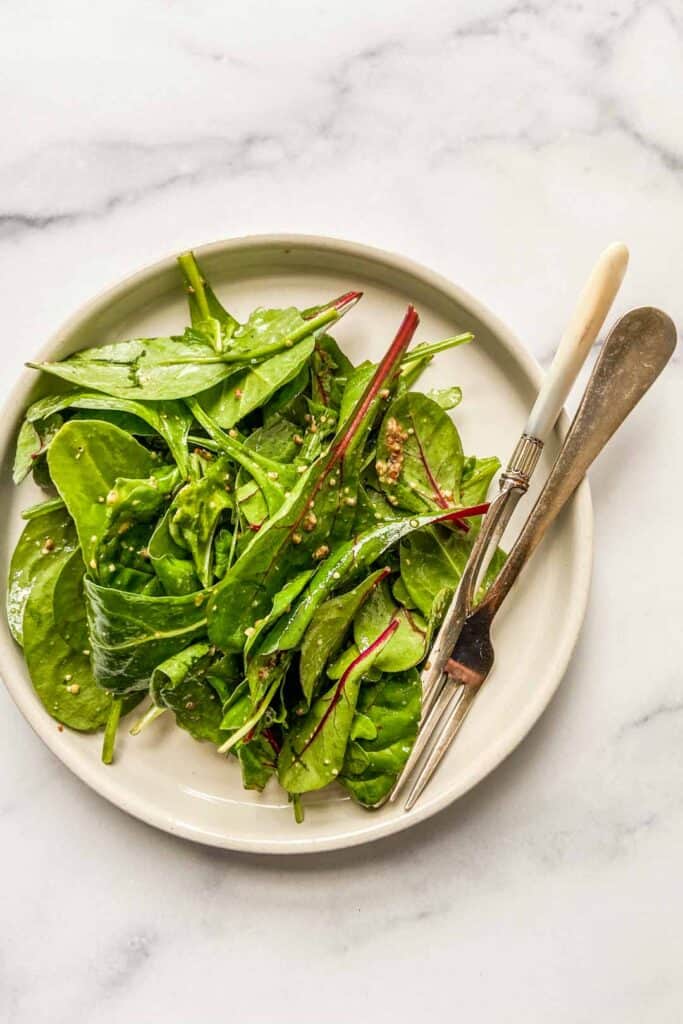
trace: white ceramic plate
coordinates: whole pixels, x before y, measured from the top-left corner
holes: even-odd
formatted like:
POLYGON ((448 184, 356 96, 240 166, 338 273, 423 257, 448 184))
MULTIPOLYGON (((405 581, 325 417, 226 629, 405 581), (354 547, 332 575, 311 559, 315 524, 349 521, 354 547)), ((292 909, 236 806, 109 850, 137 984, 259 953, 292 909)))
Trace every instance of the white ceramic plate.
MULTIPOLYGON (((540 716, 560 682, 577 637, 586 607, 592 554, 592 513, 588 487, 585 482, 531 563, 495 627, 496 668, 437 777, 410 814, 392 805, 374 813, 359 808, 339 789, 305 798, 306 822, 296 826, 290 807, 274 782, 262 795, 242 790, 238 764, 218 756, 211 746, 195 742, 165 717, 135 739, 120 730, 115 766, 100 763, 101 735, 87 736, 57 728, 35 696, 19 649, 3 620, 0 635, 0 669, 14 701, 42 740, 81 779, 120 808, 160 828, 196 841, 238 850, 275 853, 311 852, 355 845, 404 829, 444 808, 494 769, 518 744, 540 716)), ((432 340, 472 329, 477 343, 440 355, 424 380, 426 386, 460 384, 465 398, 455 417, 467 453, 508 457, 540 382, 540 369, 505 327, 477 302, 446 280, 406 259, 345 241, 307 236, 260 236, 224 241, 198 249, 198 257, 226 305, 242 318, 256 305, 312 305, 354 287, 365 291, 363 302, 333 332, 354 361, 379 358, 392 338, 409 301, 415 304, 422 320, 415 341, 432 340)), ((38 357, 57 360, 84 346, 132 337, 179 332, 187 321, 183 292, 173 258, 168 258, 130 277, 83 308, 52 339, 38 357)), ((8 525, 0 541, 3 579, 21 526, 20 509, 39 498, 30 482, 16 490, 10 478, 16 432, 24 409, 37 393, 38 374, 26 372, 17 385, 2 415, 2 505, 8 525)), ((545 477, 557 448, 558 435, 549 443, 536 479, 545 477)))

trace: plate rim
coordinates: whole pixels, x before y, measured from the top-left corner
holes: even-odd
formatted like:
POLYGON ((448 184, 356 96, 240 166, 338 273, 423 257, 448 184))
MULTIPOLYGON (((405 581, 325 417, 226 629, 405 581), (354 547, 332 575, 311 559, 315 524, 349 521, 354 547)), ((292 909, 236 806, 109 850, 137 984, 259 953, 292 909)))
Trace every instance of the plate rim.
MULTIPOLYGON (((544 685, 523 716, 517 716, 486 754, 460 782, 431 800, 425 798, 408 814, 384 821, 367 812, 367 828, 326 836, 279 839, 241 838, 215 833, 160 810, 149 800, 116 784, 115 773, 95 772, 100 766, 60 746, 53 721, 35 701, 11 662, 15 647, 3 610, 4 628, 0 636, 0 674, 11 697, 28 724, 58 760, 91 789, 123 811, 163 831, 202 844, 240 852, 277 855, 325 852, 362 845, 414 827, 453 803, 499 767, 535 726, 560 686, 580 634, 590 592, 593 556, 593 509, 588 479, 583 480, 570 503, 576 522, 573 530, 580 540, 574 562, 576 579, 563 642, 554 652, 544 685)), ((536 389, 541 385, 543 370, 510 328, 473 295, 441 274, 412 259, 377 247, 332 236, 291 233, 264 233, 227 238, 197 246, 193 250, 200 259, 231 250, 278 247, 303 250, 315 248, 377 264, 420 280, 423 284, 443 294, 482 321, 536 389)), ((75 310, 36 352, 35 361, 42 361, 58 349, 81 323, 118 300, 130 290, 175 267, 176 251, 135 271, 102 290, 75 310)), ((0 430, 0 452, 5 462, 12 445, 19 415, 23 413, 29 389, 35 381, 34 374, 23 370, 3 403, 0 430)), ((570 422, 564 412, 556 428, 562 438, 570 422)))

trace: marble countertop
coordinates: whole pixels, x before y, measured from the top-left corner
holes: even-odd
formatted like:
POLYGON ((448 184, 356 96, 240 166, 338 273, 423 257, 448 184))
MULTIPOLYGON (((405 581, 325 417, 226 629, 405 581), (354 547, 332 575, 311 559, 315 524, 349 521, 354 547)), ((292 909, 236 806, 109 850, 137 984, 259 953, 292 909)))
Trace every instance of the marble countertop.
MULTIPOLYGON (((0 44, 5 127, 0 166, 3 396, 23 362, 71 311, 107 284, 159 255, 221 237, 277 230, 332 234, 403 252, 446 274, 486 302, 546 364, 581 280, 601 246, 618 237, 629 243, 633 260, 618 305, 659 304, 683 325, 683 133, 683 12, 676 0, 605 2, 387 0, 377 3, 152 1, 111 5, 59 0, 50 5, 7 0, 0 11, 0 44)), ((483 784, 447 811, 410 832, 370 846, 316 858, 262 859, 193 846, 134 821, 93 794, 51 756, 0 689, 0 832, 3 872, 0 942, 0 1019, 12 1024, 183 1023, 200 1017, 306 1024, 463 1018, 480 1022, 679 1022, 682 998, 683 709, 678 495, 683 432, 681 355, 592 472, 596 517, 596 564, 589 614, 564 684, 528 740, 483 784)))

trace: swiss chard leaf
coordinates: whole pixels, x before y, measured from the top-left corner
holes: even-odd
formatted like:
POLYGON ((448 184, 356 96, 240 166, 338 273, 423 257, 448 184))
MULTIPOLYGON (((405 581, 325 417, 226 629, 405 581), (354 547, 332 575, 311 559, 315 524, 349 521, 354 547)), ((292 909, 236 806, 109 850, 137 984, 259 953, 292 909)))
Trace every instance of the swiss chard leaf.
POLYGON ((392 789, 408 758, 416 737, 421 713, 421 688, 419 676, 415 668, 402 673, 386 673, 376 683, 366 682, 362 685, 352 726, 352 739, 348 746, 339 781, 351 794, 356 801, 364 806, 373 807, 383 800, 392 789))
POLYGON ((385 568, 376 571, 351 590, 329 600, 320 606, 313 616, 310 625, 306 631, 301 649, 300 665, 299 669, 302 692, 307 706, 310 702, 327 663, 339 650, 352 624, 355 615, 383 578, 388 574, 389 570, 385 568))
POLYGON ((387 628, 393 622, 399 625, 379 656, 375 660, 375 668, 390 672, 401 672, 413 667, 421 662, 426 655, 428 635, 426 622, 419 614, 395 603, 386 580, 378 586, 359 610, 354 619, 354 637, 356 645, 362 649, 371 645, 387 628))
POLYGON ((457 503, 463 460, 462 448, 457 429, 448 415, 435 401, 419 393, 408 392, 395 400, 388 409, 381 426, 378 440, 376 468, 379 481, 390 502, 410 511, 423 512, 439 508, 446 509, 457 503))
POLYGON ((395 630, 393 624, 372 646, 358 653, 337 682, 314 702, 309 712, 288 730, 278 761, 278 775, 281 785, 291 793, 303 793, 322 788, 336 779, 342 769, 361 681, 395 630))

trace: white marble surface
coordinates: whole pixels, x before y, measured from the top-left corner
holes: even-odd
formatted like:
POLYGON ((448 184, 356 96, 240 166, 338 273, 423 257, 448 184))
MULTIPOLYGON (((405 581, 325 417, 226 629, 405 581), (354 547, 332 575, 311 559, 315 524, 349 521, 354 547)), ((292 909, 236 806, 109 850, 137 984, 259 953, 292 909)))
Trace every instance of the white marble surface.
MULTIPOLYGON (((682 322, 683 240, 683 10, 677 1, 382 0, 378 3, 163 0, 109 4, 7 0, 0 9, 0 46, 4 125, 0 170, 3 393, 26 359, 70 311, 114 279, 161 254, 223 236, 272 231, 316 232, 353 238, 404 252, 447 274, 491 305, 545 361, 585 271, 602 245, 619 236, 632 248, 632 265, 618 305, 659 304, 682 322)), ((0 1019, 15 1024, 187 1022, 196 1018, 312 1022, 466 1019, 484 1022, 679 1022, 682 1000, 683 709, 679 527, 682 374, 680 356, 592 473, 597 519, 596 569, 589 616, 563 688, 528 740, 492 777, 447 812, 409 833, 367 848, 315 858, 264 860, 194 847, 133 821, 88 791, 43 749, 2 690, 0 694, 0 837, 2 856, 0 1019)))

